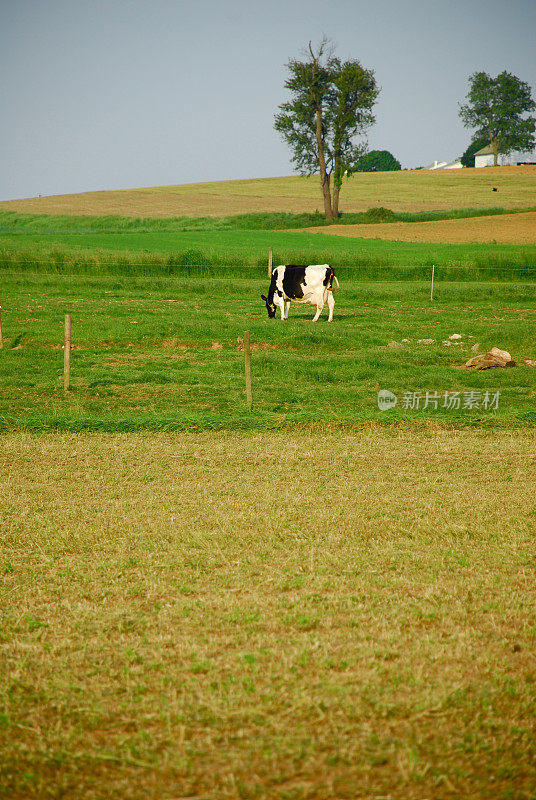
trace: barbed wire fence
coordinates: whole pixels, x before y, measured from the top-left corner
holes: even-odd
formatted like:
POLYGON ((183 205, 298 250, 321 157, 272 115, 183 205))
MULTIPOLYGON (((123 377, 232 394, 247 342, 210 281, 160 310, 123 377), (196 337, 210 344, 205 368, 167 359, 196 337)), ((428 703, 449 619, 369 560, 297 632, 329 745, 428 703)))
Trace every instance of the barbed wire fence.
MULTIPOLYGON (((262 271, 266 272, 266 268, 257 264, 218 264, 200 263, 172 265, 176 271, 170 272, 163 270, 148 274, 141 271, 137 274, 130 274, 122 276, 120 272, 101 274, 94 273, 90 271, 78 272, 69 272, 60 270, 40 271, 35 272, 25 269, 6 269, 0 268, 0 275, 12 276, 25 275, 36 277, 55 277, 105 279, 121 277, 132 277, 147 278, 152 277, 173 278, 192 277, 186 273, 189 269, 208 270, 216 272, 227 270, 262 271)), ((369 270, 377 272, 399 270, 431 271, 434 267, 436 277, 441 275, 441 271, 480 272, 522 273, 534 272, 536 277, 536 266, 515 267, 504 265, 489 266, 471 265, 417 265, 413 264, 379 265, 338 265, 331 263, 336 272, 355 271, 363 272, 369 270)), ((142 270, 145 265, 141 262, 132 262, 118 261, 102 262, 98 264, 104 266, 136 267, 142 270)), ((56 262, 51 261, 49 266, 54 267, 56 262)), ((219 277, 215 273, 213 277, 219 277)))

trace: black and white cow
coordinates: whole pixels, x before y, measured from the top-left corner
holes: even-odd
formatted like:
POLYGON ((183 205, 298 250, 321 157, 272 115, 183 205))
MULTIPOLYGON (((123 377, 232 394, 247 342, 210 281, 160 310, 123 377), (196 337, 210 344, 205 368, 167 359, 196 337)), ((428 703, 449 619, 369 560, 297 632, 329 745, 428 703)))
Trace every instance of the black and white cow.
POLYGON ((265 302, 269 317, 273 318, 276 313, 276 307, 280 308, 282 320, 287 320, 290 302, 303 303, 312 303, 318 309, 312 321, 317 322, 326 301, 328 305, 329 313, 328 321, 332 321, 335 302, 333 296, 333 280, 339 286, 338 281, 331 266, 327 264, 306 266, 294 265, 283 265, 275 267, 272 273, 268 296, 261 295, 261 299, 265 302))

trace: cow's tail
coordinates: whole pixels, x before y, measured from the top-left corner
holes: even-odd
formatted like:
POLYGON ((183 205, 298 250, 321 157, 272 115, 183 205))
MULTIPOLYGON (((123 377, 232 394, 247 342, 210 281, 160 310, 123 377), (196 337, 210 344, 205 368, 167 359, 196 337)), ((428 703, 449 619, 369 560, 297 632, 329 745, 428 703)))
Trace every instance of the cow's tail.
POLYGON ((331 269, 331 274, 330 274, 328 290, 333 291, 339 288, 340 288, 338 280, 336 276, 335 275, 333 268, 329 268, 331 269), (336 289, 333 287, 333 281, 337 282, 336 283, 336 289))

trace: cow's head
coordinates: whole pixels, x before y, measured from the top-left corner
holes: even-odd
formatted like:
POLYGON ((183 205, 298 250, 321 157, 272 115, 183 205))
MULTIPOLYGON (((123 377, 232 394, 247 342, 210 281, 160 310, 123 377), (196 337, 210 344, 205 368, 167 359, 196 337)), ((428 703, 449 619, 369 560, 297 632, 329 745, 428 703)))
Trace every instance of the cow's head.
POLYGON ((276 307, 274 303, 273 302, 269 302, 267 297, 263 295, 261 295, 261 299, 265 302, 268 313, 269 318, 271 318, 275 317, 276 311, 276 307))

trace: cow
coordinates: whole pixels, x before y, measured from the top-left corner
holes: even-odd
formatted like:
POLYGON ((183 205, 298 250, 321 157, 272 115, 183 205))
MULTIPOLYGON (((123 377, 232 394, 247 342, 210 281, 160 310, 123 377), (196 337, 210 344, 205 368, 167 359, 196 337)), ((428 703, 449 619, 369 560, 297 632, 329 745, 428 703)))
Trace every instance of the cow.
POLYGON ((303 303, 312 303, 317 309, 313 322, 317 321, 326 302, 329 310, 328 322, 332 321, 335 302, 333 295, 333 280, 339 288, 339 283, 331 266, 327 264, 320 265, 282 265, 275 267, 272 273, 268 296, 261 295, 261 299, 265 302, 269 318, 275 317, 277 306, 281 310, 281 320, 287 320, 290 302, 303 303))

